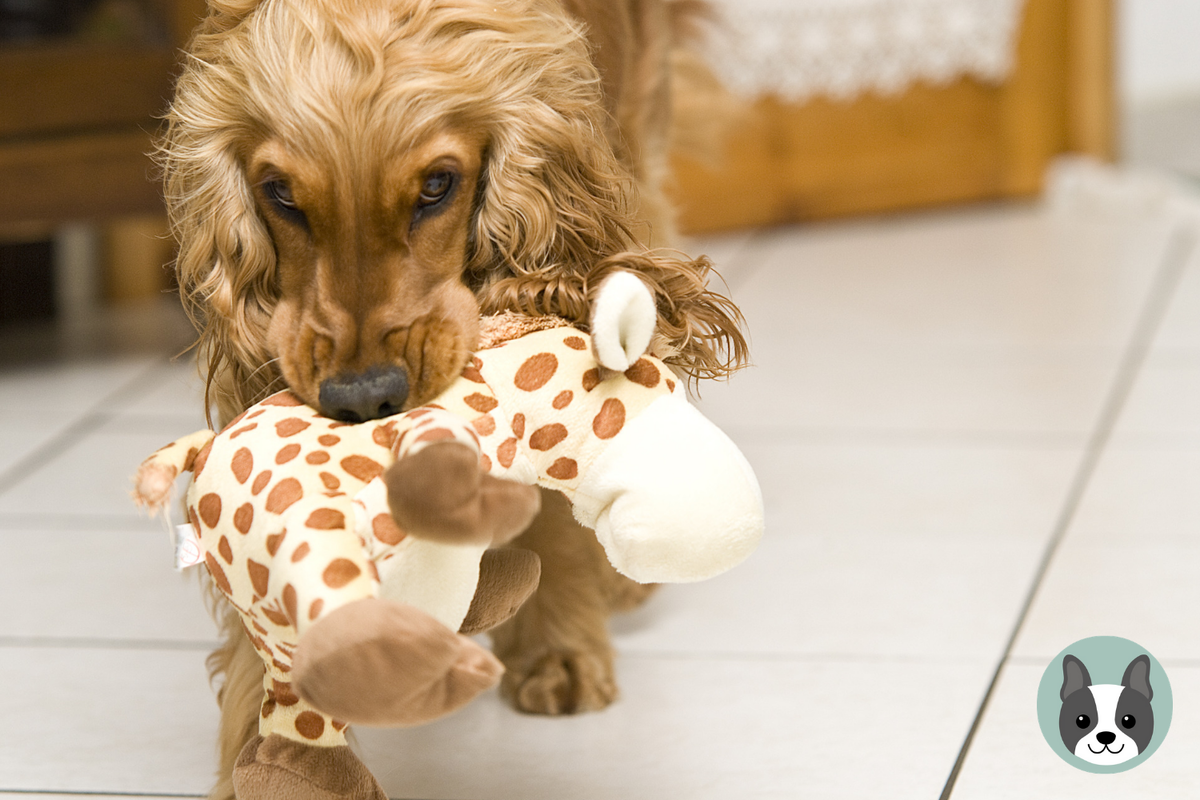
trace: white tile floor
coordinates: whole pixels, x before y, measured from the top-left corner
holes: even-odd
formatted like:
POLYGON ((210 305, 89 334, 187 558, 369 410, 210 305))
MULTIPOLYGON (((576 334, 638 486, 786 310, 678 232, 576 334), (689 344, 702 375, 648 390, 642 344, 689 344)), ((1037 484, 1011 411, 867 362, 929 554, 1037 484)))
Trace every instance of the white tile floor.
MULTIPOLYGON (((1179 221, 1156 213, 1057 212, 1017 205, 828 224, 702 241, 722 268, 750 323, 756 367, 704 392, 703 409, 739 442, 761 477, 769 531, 757 555, 733 572, 704 584, 670 588, 615 624, 623 698, 606 712, 563 720, 520 716, 490 695, 442 722, 409 731, 360 731, 360 749, 393 798, 412 800, 804 798, 1194 798, 1200 791, 1200 637, 1200 257, 1179 249, 1179 221), (1053 655, 1077 639, 1096 634, 1122 635, 1144 644, 1169 669, 1177 705, 1170 734, 1154 757, 1128 773, 1095 777, 1060 762, 1042 740, 1033 711, 1037 682, 1053 655)), ((199 797, 211 784, 215 712, 202 661, 215 636, 193 579, 171 572, 166 534, 127 503, 128 477, 143 454, 203 423, 190 368, 168 364, 167 353, 94 348, 84 359, 53 358, 0 373, 0 694, 0 797, 199 797)))

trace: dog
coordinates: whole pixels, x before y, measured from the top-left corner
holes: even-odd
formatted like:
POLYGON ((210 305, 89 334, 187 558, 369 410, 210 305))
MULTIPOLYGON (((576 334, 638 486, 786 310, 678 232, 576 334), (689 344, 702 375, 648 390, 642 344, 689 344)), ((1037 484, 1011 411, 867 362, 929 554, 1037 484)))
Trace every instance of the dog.
POLYGON ((1059 719, 1060 735, 1068 750, 1081 759, 1096 765, 1113 765, 1125 762, 1144 752, 1152 740, 1154 729, 1149 657, 1144 654, 1133 659, 1125 670, 1121 684, 1093 684, 1085 665, 1075 656, 1068 654, 1063 657, 1064 680, 1060 693, 1062 704, 1059 719))
MULTIPOLYGON (((701 9, 694 0, 209 0, 208 14, 192 37, 157 154, 178 254, 176 268, 182 301, 200 331, 197 351, 206 379, 206 408, 215 407, 220 425, 282 387, 332 418, 363 421, 425 404, 459 375, 477 341, 479 315, 505 311, 554 315, 584 327, 596 287, 614 270, 634 271, 652 291, 659 317, 652 350, 688 381, 725 377, 747 361, 747 346, 736 305, 707 287, 710 262, 651 247, 670 241, 672 225, 662 187, 673 128, 697 127, 688 120, 671 121, 671 82, 701 9)), ((501 691, 519 710, 561 715, 604 708, 617 696, 606 618, 641 601, 651 589, 623 579, 610 567, 594 534, 575 523, 564 497, 543 492, 541 513, 515 543, 541 557, 542 585, 511 621, 492 632, 494 650, 507 667, 501 691)), ((242 746, 256 734, 263 668, 233 612, 219 609, 226 641, 209 659, 221 706, 219 781, 211 797, 232 797, 230 774, 242 746)))

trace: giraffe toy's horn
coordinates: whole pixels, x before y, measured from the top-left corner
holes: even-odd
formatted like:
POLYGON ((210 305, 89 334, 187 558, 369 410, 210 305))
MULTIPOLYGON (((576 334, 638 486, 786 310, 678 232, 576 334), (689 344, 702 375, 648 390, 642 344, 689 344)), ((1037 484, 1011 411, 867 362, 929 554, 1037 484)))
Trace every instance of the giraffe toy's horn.
POLYGON ((646 352, 654 332, 657 316, 654 301, 649 288, 633 273, 621 270, 606 278, 600 286, 592 311, 591 332, 595 354, 600 365, 616 372, 624 372, 646 352))

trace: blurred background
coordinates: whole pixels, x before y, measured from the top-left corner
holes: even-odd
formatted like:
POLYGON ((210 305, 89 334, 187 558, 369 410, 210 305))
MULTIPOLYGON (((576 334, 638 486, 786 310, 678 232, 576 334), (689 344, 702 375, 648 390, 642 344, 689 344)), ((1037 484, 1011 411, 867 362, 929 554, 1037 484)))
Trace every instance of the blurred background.
MULTIPOLYGON (((493 694, 433 726, 360 733, 362 755, 392 797, 502 800, 643 798, 1049 798, 1075 800, 1200 797, 1200 717, 1182 699, 1200 697, 1200 346, 1200 3, 1195 0, 711 0, 724 15, 705 55, 733 96, 720 106, 679 110, 729 129, 721 149, 678 145, 673 183, 681 228, 715 261, 748 321, 755 369, 704 389, 702 410, 741 446, 763 487, 768 533, 757 555, 721 578, 663 592, 613 625, 623 699, 603 713, 552 720, 513 713, 493 694), (1180 702, 1171 737, 1145 766, 1103 782, 1064 764, 1044 742, 1034 714, 1038 682, 1056 652, 1095 634, 1129 636, 1165 664, 1180 702)), ((182 49, 204 0, 0 0, 0 608, 0 713, 22 723, 0 727, 0 798, 201 797, 212 784, 216 713, 203 661, 218 639, 190 574, 175 575, 167 536, 128 502, 129 476, 146 453, 205 424, 191 354, 172 361, 195 337, 171 290, 172 247, 148 154, 182 49)), ((703 86, 703 70, 681 61, 681 75, 703 86)))
MULTIPOLYGON (((677 157, 675 191, 685 232, 700 234, 834 217, 1038 194, 1049 160, 1067 151, 1200 174, 1195 132, 1200 121, 1200 54, 1190 33, 1200 27, 1200 4, 1185 0, 995 0, 975 4, 974 18, 953 19, 954 2, 874 3, 863 0, 757 0, 717 2, 727 18, 711 50, 716 71, 736 91, 741 107, 721 153, 677 157), (869 6, 883 7, 891 19, 864 24, 855 15, 869 6)), ((203 0, 0 0, 0 329, 54 321, 79 327, 100 308, 145 304, 170 289, 171 248, 149 152, 182 44, 203 9, 203 0)))
MULTIPOLYGON (((112 310, 124 311, 120 318, 159 313, 147 307, 164 305, 163 293, 172 287, 168 264, 173 257, 158 184, 149 155, 159 116, 166 108, 180 50, 204 9, 203 0, 0 0, 0 333, 8 334, 4 351, 17 361, 51 356, 46 349, 86 349, 102 319, 111 326, 112 310)), ((171 313, 144 328, 170 327, 171 313)), ((175 333, 186 344, 187 327, 175 325, 175 333)))

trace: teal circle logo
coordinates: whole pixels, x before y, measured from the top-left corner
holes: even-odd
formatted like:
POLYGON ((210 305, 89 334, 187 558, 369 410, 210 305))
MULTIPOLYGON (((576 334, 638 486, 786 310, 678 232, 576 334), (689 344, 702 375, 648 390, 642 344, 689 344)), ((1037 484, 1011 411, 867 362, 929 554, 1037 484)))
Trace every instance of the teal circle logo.
POLYGON ((1079 769, 1094 773, 1116 773, 1131 769, 1149 758, 1165 738, 1172 717, 1172 691, 1165 671, 1153 655, 1136 643, 1119 637, 1099 636, 1076 641, 1057 655, 1046 668, 1038 689, 1037 706, 1039 724, 1047 743, 1066 762, 1079 769))

